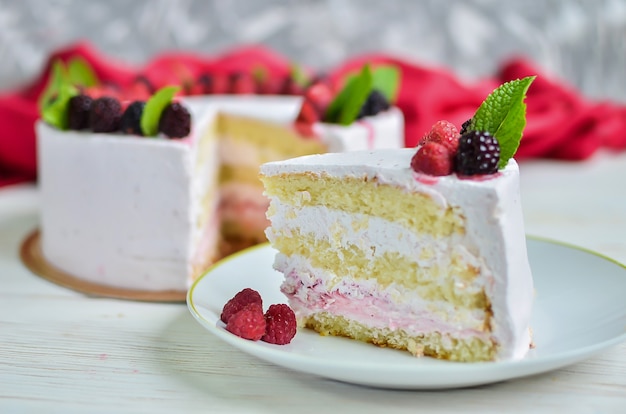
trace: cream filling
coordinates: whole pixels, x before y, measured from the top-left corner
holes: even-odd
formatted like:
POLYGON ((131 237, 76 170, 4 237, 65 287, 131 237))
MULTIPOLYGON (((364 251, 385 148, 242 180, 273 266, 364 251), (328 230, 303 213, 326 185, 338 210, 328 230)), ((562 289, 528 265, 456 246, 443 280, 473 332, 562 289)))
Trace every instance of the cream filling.
POLYGON ((339 277, 312 266, 306 258, 299 256, 287 257, 278 253, 275 263, 276 270, 283 272, 286 278, 280 289, 288 298, 291 305, 298 318, 303 318, 319 312, 327 312, 333 315, 339 315, 369 327, 402 330, 412 336, 436 332, 462 339, 477 337, 485 341, 491 340, 490 332, 484 331, 486 315, 483 310, 458 309, 452 304, 442 301, 428 301, 421 298, 409 289, 393 284, 384 288, 377 284, 375 280, 357 280, 339 277), (328 284, 333 279, 332 288, 328 284))
POLYGON ((371 261, 388 253, 397 253, 408 258, 412 262, 416 262, 419 267, 426 268, 436 267, 443 268, 449 267, 453 257, 459 257, 464 264, 483 270, 471 283, 453 274, 449 275, 462 292, 470 294, 480 292, 487 284, 494 283, 483 260, 472 253, 472 249, 464 244, 464 236, 456 235, 446 238, 437 238, 427 234, 416 234, 398 223, 381 218, 362 214, 354 214, 336 210, 331 210, 323 206, 307 206, 294 210, 294 206, 272 201, 270 218, 273 225, 265 231, 269 241, 273 242, 282 237, 292 238, 301 235, 313 235, 316 240, 330 241, 332 246, 338 249, 345 249, 352 245, 356 245, 367 259, 371 261), (297 214, 298 220, 294 220, 297 214))

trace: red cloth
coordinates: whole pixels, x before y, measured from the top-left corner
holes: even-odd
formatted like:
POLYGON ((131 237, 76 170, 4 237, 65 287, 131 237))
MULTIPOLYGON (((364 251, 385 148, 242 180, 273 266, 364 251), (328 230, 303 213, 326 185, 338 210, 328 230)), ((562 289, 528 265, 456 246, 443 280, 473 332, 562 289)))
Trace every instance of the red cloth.
MULTIPOLYGON (((344 74, 357 68, 366 62, 395 64, 402 70, 402 81, 397 103, 405 115, 406 146, 413 146, 436 120, 446 119, 459 126, 470 117, 488 93, 503 82, 530 75, 538 75, 527 95, 527 125, 522 142, 516 156, 517 160, 535 157, 544 157, 571 160, 581 160, 589 157, 601 147, 619 150, 626 149, 626 107, 608 102, 592 102, 562 83, 543 74, 527 60, 516 58, 504 63, 497 74, 474 83, 463 83, 451 72, 441 68, 427 67, 391 56, 379 54, 358 57, 350 60, 329 72, 332 79, 337 80, 344 74)), ((81 56, 90 63, 100 80, 127 88, 141 74, 158 87, 170 83, 195 78, 202 73, 229 73, 235 71, 249 71, 263 66, 271 76, 284 76, 290 69, 290 61, 262 47, 241 47, 216 57, 180 52, 172 52, 159 55, 142 67, 134 67, 115 61, 97 52, 89 44, 79 43, 51 54, 40 76, 23 89, 0 95, 0 186, 23 181, 36 180, 36 146, 33 125, 38 117, 37 99, 46 84, 51 64, 55 59, 67 60, 71 57, 81 56)))

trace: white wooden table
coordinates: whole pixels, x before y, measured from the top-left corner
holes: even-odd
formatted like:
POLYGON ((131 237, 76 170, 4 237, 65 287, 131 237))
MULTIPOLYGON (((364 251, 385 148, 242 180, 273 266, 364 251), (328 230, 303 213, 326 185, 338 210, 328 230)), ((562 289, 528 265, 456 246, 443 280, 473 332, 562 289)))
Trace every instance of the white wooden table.
MULTIPOLYGON (((121 413, 132 412, 165 413, 262 412, 280 413, 503 412, 626 413, 626 342, 614 347, 599 356, 555 372, 471 389, 440 391, 398 391, 374 389, 340 383, 286 370, 261 361, 232 348, 201 328, 192 318, 184 304, 139 303, 88 297, 52 284, 30 273, 18 259, 19 245, 25 235, 37 226, 37 194, 33 186, 0 190, 0 368, 0 413, 121 413)), ((570 243, 591 249, 626 264, 626 155, 601 154, 584 163, 535 161, 522 164, 522 196, 528 233, 570 243)))

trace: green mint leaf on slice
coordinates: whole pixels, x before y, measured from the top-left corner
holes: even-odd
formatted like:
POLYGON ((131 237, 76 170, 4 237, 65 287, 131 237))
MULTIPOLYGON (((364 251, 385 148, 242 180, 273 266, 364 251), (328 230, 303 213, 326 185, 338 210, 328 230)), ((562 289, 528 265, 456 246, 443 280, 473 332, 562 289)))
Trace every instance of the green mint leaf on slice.
POLYGON ((361 108, 367 99, 372 89, 373 83, 373 77, 369 64, 366 64, 358 75, 348 78, 344 87, 337 95, 328 108, 325 121, 346 126, 352 124, 356 119, 361 108))
POLYGON ((160 89, 146 102, 140 121, 140 126, 144 136, 156 136, 158 133, 158 127, 160 118, 163 111, 172 100, 175 94, 179 91, 180 87, 178 86, 168 86, 160 89))
POLYGON ((87 61, 80 57, 73 57, 67 64, 67 70, 70 83, 77 86, 90 87, 95 86, 99 84, 99 79, 87 61))
POLYGON ((396 101, 399 88, 400 78, 400 71, 394 66, 384 65, 382 66, 378 66, 374 68, 372 73, 373 79, 373 89, 379 90, 385 97, 389 103, 395 103, 396 101))
POLYGON ((44 121, 50 125, 62 130, 66 130, 68 127, 68 120, 69 102, 72 97, 80 94, 77 88, 67 83, 63 83, 58 88, 53 98, 51 98, 47 104, 45 104, 41 112, 41 116, 44 121))
POLYGON ((500 146, 500 154, 499 169, 504 168, 507 164, 509 159, 513 157, 519 146, 526 123, 526 105, 524 101, 527 91, 536 76, 531 76, 524 78, 505 83, 493 91, 480 106, 472 118, 468 131, 485 131, 496 137, 500 146))

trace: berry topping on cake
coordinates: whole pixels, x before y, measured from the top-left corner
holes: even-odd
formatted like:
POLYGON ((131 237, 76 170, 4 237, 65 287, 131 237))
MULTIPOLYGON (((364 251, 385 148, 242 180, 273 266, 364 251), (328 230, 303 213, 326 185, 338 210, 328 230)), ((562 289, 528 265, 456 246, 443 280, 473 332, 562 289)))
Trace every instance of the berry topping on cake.
POLYGON ((252 303, 256 303, 262 306, 262 299, 260 295, 257 291, 250 288, 245 288, 239 292, 224 305, 220 318, 224 323, 228 322, 231 316, 238 312, 242 309, 247 305, 252 303))
POLYGON ((498 172, 498 165, 500 158, 500 147, 497 139, 487 132, 481 131, 470 131, 460 137, 459 142, 459 147, 455 157, 454 167, 456 172, 463 175, 492 174, 498 172))
POLYGON ((89 127, 94 132, 101 133, 105 133, 117 131, 119 128, 122 111, 121 103, 115 98, 105 96, 94 100, 91 106, 89 117, 89 127))
POLYGON ((359 119, 370 116, 374 116, 390 108, 390 105, 386 97, 379 90, 375 89, 370 92, 370 93, 365 102, 361 108, 356 118, 359 119))
POLYGON ((243 72, 236 72, 229 75, 230 91, 233 94, 252 94, 256 93, 256 83, 254 79, 250 74, 243 72))
POLYGON ((273 304, 268 309, 264 316, 265 318, 266 326, 265 333, 261 339, 266 342, 279 345, 289 344, 295 335, 297 330, 297 323, 295 314, 291 308, 285 304, 273 304))
POLYGON ((448 150, 451 156, 454 157, 458 147, 459 133, 455 125, 445 120, 440 120, 435 123, 427 134, 420 140, 419 144, 422 145, 428 142, 435 142, 444 145, 448 150))
POLYGON ((143 111, 145 106, 145 102, 141 101, 134 101, 128 106, 124 112, 120 121, 120 128, 123 133, 128 134, 139 135, 139 136, 143 135, 140 122, 143 111))
POLYGON ((461 175, 476 175, 493 174, 506 166, 518 148, 526 122, 525 118, 526 108, 524 101, 528 89, 535 77, 531 76, 506 83, 494 90, 484 101, 473 116, 462 124, 460 136, 455 126, 447 121, 437 121, 419 142, 418 149, 411 161, 411 168, 417 172, 433 175, 448 175, 453 171, 461 175), (446 152, 449 158, 449 163, 442 161, 446 152), (432 143, 445 147, 445 151, 432 143))
POLYGON ((445 145, 434 141, 429 141, 420 147, 411 160, 411 168, 416 172, 436 176, 443 176, 451 174, 453 169, 453 161, 449 150, 445 145))
POLYGON ((230 85, 228 77, 222 74, 202 74, 198 79, 197 83, 201 86, 201 94, 228 94, 230 85))
POLYGON ((191 116, 188 110, 178 102, 172 102, 166 106, 161 115, 159 123, 158 130, 169 138, 183 138, 190 134, 191 126, 191 116))
POLYGON ((390 66, 379 66, 373 69, 366 63, 359 72, 348 76, 345 81, 343 87, 331 102, 324 117, 325 122, 343 125, 349 125, 362 116, 372 116, 383 110, 389 109, 390 103, 395 102, 400 77, 400 73, 397 68, 390 66))
POLYGON ((69 99, 68 110, 68 128, 74 130, 81 130, 89 128, 89 116, 93 100, 90 96, 80 94, 69 99))
POLYGON ((241 310, 230 317, 226 326, 226 330, 242 338, 256 341, 262 338, 265 334, 266 324, 263 312, 262 306, 257 303, 250 303, 241 310))

